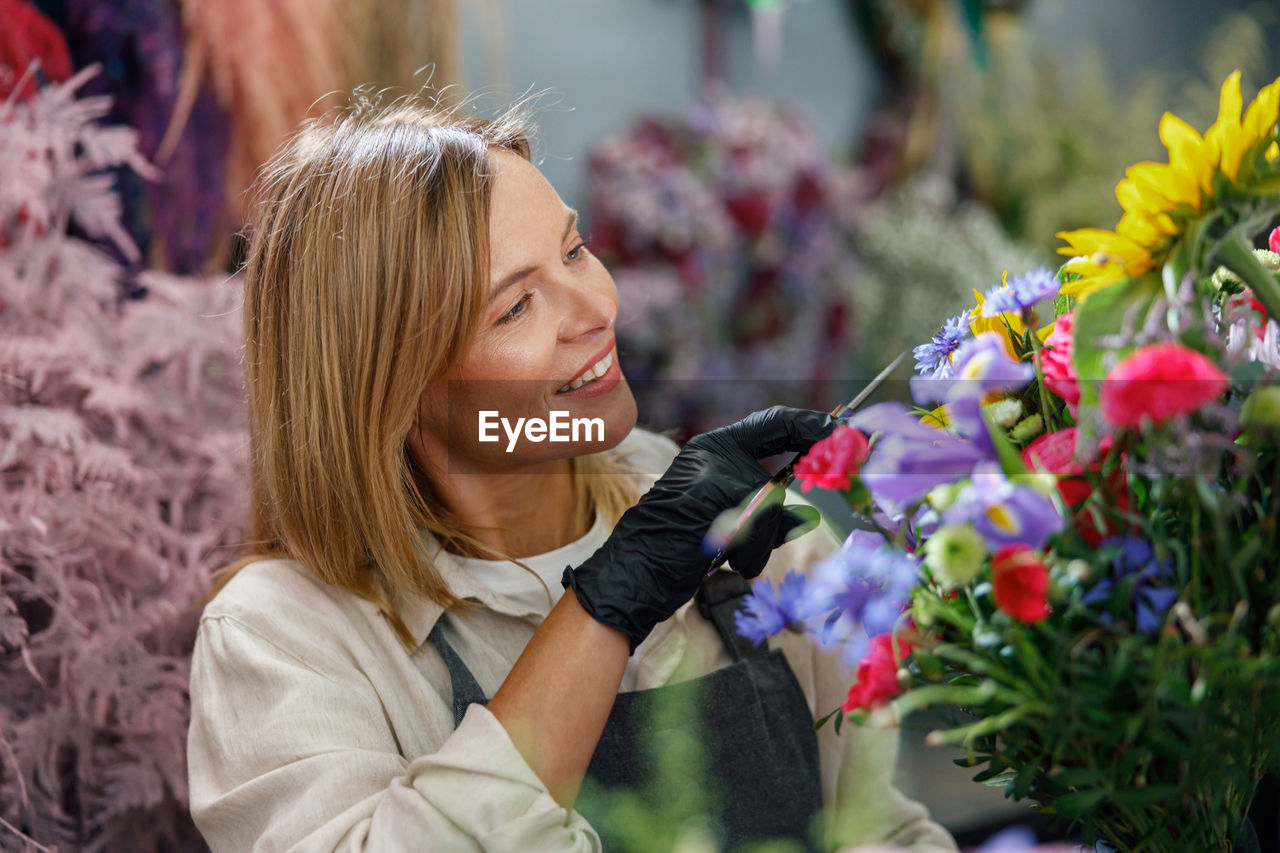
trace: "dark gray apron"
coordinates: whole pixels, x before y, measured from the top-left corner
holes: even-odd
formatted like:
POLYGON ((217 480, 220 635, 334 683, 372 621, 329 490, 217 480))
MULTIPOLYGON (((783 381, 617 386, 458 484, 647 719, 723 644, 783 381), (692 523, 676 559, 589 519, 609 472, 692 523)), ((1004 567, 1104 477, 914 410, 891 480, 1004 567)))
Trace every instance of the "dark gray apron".
MULTIPOLYGON (((710 773, 721 791, 719 814, 712 815, 723 832, 726 850, 757 839, 792 839, 811 851, 819 848, 812 834, 822 805, 817 741, 806 699, 782 652, 754 646, 735 632, 733 614, 750 585, 736 573, 716 572, 706 582, 696 597, 699 610, 715 626, 735 663, 694 680, 646 690, 618 693, 587 771, 592 791, 642 791, 654 773, 648 750, 639 746, 670 735, 673 725, 656 712, 666 702, 683 702, 696 695, 701 714, 692 714, 684 725, 685 732, 707 747, 710 773)), ((428 638, 442 656, 451 678, 455 726, 460 723, 469 704, 488 702, 469 669, 446 640, 438 620, 428 638)), ((574 806, 600 834, 605 851, 616 849, 602 806, 607 797, 585 796, 574 806)))

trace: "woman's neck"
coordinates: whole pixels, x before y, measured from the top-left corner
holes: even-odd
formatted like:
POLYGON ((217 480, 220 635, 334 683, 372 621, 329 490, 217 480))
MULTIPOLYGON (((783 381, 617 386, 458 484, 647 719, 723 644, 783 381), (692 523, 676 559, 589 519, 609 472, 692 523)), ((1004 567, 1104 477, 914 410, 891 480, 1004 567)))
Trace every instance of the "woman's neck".
POLYGON ((455 474, 449 478, 446 500, 453 512, 492 553, 469 555, 495 559, 499 555, 522 558, 555 550, 585 535, 590 527, 590 518, 576 504, 571 460, 563 459, 549 463, 544 470, 495 474, 455 474))

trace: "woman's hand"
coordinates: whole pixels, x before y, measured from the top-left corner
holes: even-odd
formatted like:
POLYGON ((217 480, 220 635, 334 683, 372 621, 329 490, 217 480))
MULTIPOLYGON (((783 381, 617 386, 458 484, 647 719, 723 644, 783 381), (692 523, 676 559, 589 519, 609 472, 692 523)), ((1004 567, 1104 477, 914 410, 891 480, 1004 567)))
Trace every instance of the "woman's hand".
MULTIPOLYGON (((636 505, 625 512, 607 541, 579 567, 566 569, 563 584, 573 590, 579 603, 595 620, 628 636, 632 652, 659 621, 665 620, 694 595, 704 579, 711 561, 701 546, 708 527, 722 511, 736 506, 768 481, 770 475, 757 461, 784 451, 803 452, 833 431, 836 422, 826 413, 778 406, 750 415, 736 423, 693 437, 682 449, 668 469, 636 505)), ((764 513, 746 541, 729 552, 732 567, 748 578, 761 572, 770 554, 798 522, 777 506, 764 513)))
MULTIPOLYGON (((695 437, 682 449, 661 479, 623 516, 605 544, 576 569, 566 569, 564 584, 571 588, 552 609, 488 705, 532 769, 564 807, 572 805, 618 691, 628 656, 658 621, 666 619, 695 593, 707 573, 710 559, 702 550, 703 535, 720 512, 737 505, 770 477, 757 460, 786 450, 803 451, 831 432, 835 424, 827 414, 777 406, 723 428, 695 437)), ((750 577, 760 572, 772 549, 794 525, 778 506, 729 555, 734 567, 750 577)))

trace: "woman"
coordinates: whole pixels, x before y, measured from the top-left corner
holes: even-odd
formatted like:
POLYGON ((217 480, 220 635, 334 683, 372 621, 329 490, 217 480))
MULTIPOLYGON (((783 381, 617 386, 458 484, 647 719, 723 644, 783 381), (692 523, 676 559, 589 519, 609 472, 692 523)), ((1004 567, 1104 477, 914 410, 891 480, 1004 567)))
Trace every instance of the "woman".
MULTIPOLYGON (((643 787, 650 775, 642 742, 650 713, 688 692, 700 705, 678 729, 709 746, 712 780, 723 793, 719 828, 728 843, 779 834, 805 840, 814 814, 825 806, 830 843, 888 839, 921 850, 955 850, 949 836, 888 784, 896 747, 890 732, 811 733, 812 717, 837 705, 850 676, 798 635, 781 642, 782 653, 749 649, 730 629, 741 576, 719 575, 699 593, 709 564, 700 544, 709 522, 767 479, 757 458, 809 446, 833 428, 826 414, 773 409, 691 440, 685 448, 635 426, 636 410, 613 344, 618 295, 609 274, 585 246, 576 219, 529 160, 528 138, 515 119, 487 122, 404 102, 306 126, 264 171, 245 275, 246 352, 255 526, 252 554, 228 571, 202 618, 192 664, 189 760, 192 815, 214 850, 593 850, 609 830, 601 797, 578 799, 585 774, 593 792, 643 787), (585 427, 566 441, 549 440, 555 411, 585 427)), ((796 521, 778 508, 729 558, 745 576, 806 566, 836 546, 828 534, 814 534, 780 546, 796 521)))

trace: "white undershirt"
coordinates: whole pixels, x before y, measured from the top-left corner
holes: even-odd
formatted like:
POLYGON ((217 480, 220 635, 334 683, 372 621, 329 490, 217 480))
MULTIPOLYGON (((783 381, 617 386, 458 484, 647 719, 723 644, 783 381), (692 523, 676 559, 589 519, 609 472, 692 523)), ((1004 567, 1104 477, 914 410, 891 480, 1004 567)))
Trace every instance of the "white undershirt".
MULTIPOLYGON (((491 560, 454 556, 460 567, 473 578, 498 593, 545 617, 564 592, 561 581, 566 566, 577 566, 588 558, 608 537, 613 529, 597 514, 592 525, 584 536, 559 548, 541 554, 520 558, 522 562, 536 573, 536 577, 520 566, 506 560, 491 560)), ((670 440, 642 429, 634 429, 619 447, 630 465, 655 478, 663 472, 674 456, 677 448, 670 440)), ((632 654, 628 661, 619 691, 635 690, 636 668, 642 655, 632 654)))
MULTIPOLYGON (((609 536, 611 529, 598 514, 590 529, 583 537, 551 551, 520 559, 523 563, 536 573, 536 577, 518 565, 509 561, 454 557, 463 569, 475 579, 501 595, 545 616, 565 592, 561 582, 566 566, 577 566, 593 553, 609 536)), ((619 689, 620 692, 634 690, 636 683, 636 669, 641 656, 634 654, 629 657, 619 689)))
POLYGON ((561 581, 566 566, 576 566, 592 554, 608 537, 610 530, 598 514, 589 531, 582 537, 559 548, 537 555, 521 558, 520 562, 536 572, 536 577, 517 564, 506 560, 489 560, 457 556, 453 557, 469 575, 491 589, 545 617, 564 592, 561 581))

